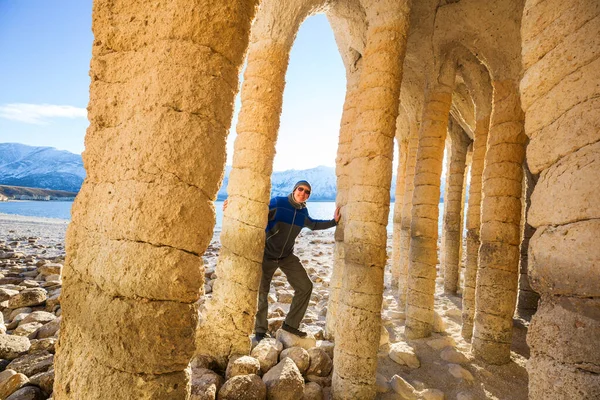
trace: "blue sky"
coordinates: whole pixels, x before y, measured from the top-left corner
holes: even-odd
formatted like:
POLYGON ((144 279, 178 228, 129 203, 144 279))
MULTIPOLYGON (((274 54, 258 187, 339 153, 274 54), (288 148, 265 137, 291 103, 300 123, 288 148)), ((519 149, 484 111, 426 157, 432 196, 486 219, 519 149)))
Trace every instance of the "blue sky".
MULTIPOLYGON (((50 146, 78 153, 83 152, 85 131, 88 125, 85 109, 88 101, 89 79, 88 74, 93 36, 91 30, 91 0, 63 0, 59 1, 37 0, 0 0, 0 53, 3 59, 0 63, 0 142, 15 142, 39 146, 50 146)), ((345 92, 345 71, 332 32, 324 15, 317 15, 306 20, 300 29, 290 57, 276 157, 273 170, 304 169, 322 165, 334 166, 340 122, 345 92)), ((228 164, 231 164, 236 118, 235 116, 228 144, 228 164)), ((240 106, 239 97, 236 103, 236 116, 240 106)))

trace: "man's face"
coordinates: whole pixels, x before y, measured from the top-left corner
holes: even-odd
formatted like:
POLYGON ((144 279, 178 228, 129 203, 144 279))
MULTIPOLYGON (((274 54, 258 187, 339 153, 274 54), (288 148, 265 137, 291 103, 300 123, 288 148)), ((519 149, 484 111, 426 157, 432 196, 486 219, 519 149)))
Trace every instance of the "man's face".
POLYGON ((304 202, 309 198, 310 194, 310 190, 307 186, 301 185, 294 191, 294 200, 299 203, 303 203, 304 202))

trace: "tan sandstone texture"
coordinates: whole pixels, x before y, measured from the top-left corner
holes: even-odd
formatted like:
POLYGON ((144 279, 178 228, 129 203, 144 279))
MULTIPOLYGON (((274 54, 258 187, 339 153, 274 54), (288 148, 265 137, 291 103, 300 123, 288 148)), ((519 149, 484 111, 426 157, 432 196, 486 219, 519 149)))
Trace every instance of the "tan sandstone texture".
POLYGON ((11 372, 3 372, 3 394, 27 395, 40 390, 56 399, 208 399, 223 398, 392 399, 591 399, 600 397, 600 201, 600 3, 596 0, 422 0, 320 0, 152 1, 94 0, 89 121, 83 158, 87 177, 72 209, 64 269, 47 262, 34 272, 14 261, 28 259, 4 241, 0 250, 0 291, 2 351, 11 372), (336 155, 337 199, 343 216, 334 234, 300 237, 297 252, 316 286, 302 326, 310 334, 305 340, 280 330, 292 293, 281 275, 275 275, 268 329, 275 338, 252 342, 273 164, 279 132, 289 57, 297 33, 304 20, 318 13, 327 15, 346 73, 346 93, 336 155), (222 231, 214 232, 214 201, 223 176, 226 142, 238 90, 241 104, 222 231), (392 234, 387 231, 392 173, 397 172, 392 234), (445 182, 443 224, 439 235, 441 179, 445 182), (394 147, 400 154, 397 171, 392 171, 394 147), (59 335, 53 371, 51 366, 55 335, 59 335), (323 254, 310 257, 310 242, 323 254), (241 89, 238 74, 247 60, 241 89))

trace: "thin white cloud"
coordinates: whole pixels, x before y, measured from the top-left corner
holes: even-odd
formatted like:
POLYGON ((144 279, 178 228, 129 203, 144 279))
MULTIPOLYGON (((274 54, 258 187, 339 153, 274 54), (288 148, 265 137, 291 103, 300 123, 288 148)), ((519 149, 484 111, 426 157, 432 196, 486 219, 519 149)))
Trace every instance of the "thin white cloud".
POLYGON ((0 118, 32 124, 47 124, 51 118, 85 118, 87 115, 87 109, 64 105, 40 104, 12 103, 8 104, 0 105, 0 118))

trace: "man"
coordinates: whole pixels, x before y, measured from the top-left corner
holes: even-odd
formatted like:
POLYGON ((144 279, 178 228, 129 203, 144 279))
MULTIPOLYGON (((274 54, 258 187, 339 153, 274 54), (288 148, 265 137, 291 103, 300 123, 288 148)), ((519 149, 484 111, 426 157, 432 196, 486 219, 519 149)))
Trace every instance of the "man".
POLYGON ((319 230, 326 229, 336 226, 340 218, 340 208, 336 208, 333 220, 315 220, 310 217, 305 203, 311 195, 311 186, 307 181, 301 180, 295 184, 292 192, 286 197, 275 197, 270 200, 268 223, 266 229, 266 239, 264 255, 262 266, 262 275, 259 291, 258 308, 255 325, 255 339, 259 341, 266 337, 266 333, 268 329, 268 295, 272 278, 278 268, 282 270, 294 290, 294 294, 289 312, 283 324, 282 329, 300 337, 305 337, 306 333, 298 329, 305 313, 311 297, 313 285, 299 259, 293 253, 295 240, 302 228, 306 227, 312 230, 319 230))

